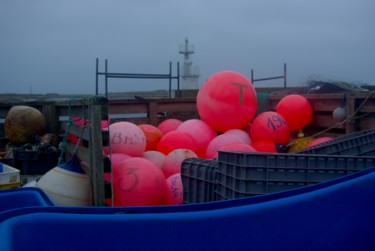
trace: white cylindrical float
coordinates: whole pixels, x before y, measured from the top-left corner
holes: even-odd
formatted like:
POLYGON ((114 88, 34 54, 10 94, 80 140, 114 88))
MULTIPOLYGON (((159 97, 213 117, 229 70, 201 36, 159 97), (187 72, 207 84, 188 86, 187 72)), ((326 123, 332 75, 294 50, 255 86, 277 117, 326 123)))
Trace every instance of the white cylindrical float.
POLYGON ((75 155, 70 161, 59 166, 53 168, 40 178, 36 185, 38 187, 42 189, 48 196, 53 203, 57 206, 90 206, 90 196, 89 181, 88 176, 81 167, 75 155))

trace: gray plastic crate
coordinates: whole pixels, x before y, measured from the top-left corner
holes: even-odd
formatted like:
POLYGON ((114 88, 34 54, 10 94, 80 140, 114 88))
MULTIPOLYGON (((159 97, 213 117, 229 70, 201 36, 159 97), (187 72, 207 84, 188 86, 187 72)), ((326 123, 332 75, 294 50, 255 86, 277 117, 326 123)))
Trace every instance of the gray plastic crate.
POLYGON ((313 154, 336 155, 343 155, 366 156, 375 156, 375 130, 373 129, 368 130, 356 132, 342 136, 330 141, 325 142, 321 144, 304 149, 294 152, 300 154, 313 154))
POLYGON ((259 153, 227 152, 219 151, 217 174, 217 195, 219 200, 238 198, 281 191, 318 183, 336 178, 368 168, 375 166, 375 157, 365 156, 349 156, 327 155, 294 154, 268 153, 259 153))
POLYGON ((218 200, 215 192, 217 184, 216 183, 216 172, 218 164, 217 160, 210 160, 198 158, 190 158, 184 160, 181 165, 181 176, 183 187, 183 203, 195 203, 208 202, 218 200))

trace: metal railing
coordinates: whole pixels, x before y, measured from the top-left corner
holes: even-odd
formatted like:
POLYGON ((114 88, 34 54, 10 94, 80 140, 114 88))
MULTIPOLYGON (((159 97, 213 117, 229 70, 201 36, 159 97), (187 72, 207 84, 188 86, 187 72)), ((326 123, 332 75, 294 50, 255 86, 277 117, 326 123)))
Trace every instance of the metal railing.
POLYGON ((251 81, 252 83, 260 81, 265 81, 279 79, 283 79, 284 81, 284 88, 288 87, 287 86, 287 68, 286 63, 284 63, 283 68, 283 75, 279 76, 265 78, 261 78, 255 79, 254 76, 254 71, 255 70, 251 69, 251 81))
POLYGON ((103 75, 105 79, 105 95, 108 99, 108 79, 113 78, 136 79, 165 79, 169 80, 169 98, 173 97, 172 96, 172 80, 177 80, 177 90, 180 90, 180 81, 179 62, 177 62, 177 75, 173 77, 172 70, 172 62, 169 62, 169 73, 165 74, 153 74, 131 73, 118 73, 108 72, 108 61, 109 60, 105 59, 105 71, 100 73, 99 68, 99 60, 97 57, 96 62, 96 95, 99 95, 99 75, 103 75))

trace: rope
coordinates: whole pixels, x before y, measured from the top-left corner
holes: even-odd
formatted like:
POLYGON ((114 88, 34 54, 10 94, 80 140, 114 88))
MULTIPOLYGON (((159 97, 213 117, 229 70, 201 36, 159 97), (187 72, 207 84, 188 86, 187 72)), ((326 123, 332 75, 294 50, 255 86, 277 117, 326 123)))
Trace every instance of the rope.
POLYGON ((261 114, 262 113, 270 110, 269 100, 270 94, 266 92, 259 92, 261 93, 257 93, 257 100, 258 104, 257 115, 261 114))
MULTIPOLYGON (((58 159, 58 164, 59 166, 62 162, 64 158, 62 157, 64 156, 67 143, 67 140, 71 127, 76 121, 73 120, 72 115, 72 108, 71 110, 72 105, 71 104, 73 100, 76 101, 83 100, 80 98, 70 98, 68 101, 68 115, 69 119, 68 121, 66 130, 64 134, 63 141, 61 147, 61 153, 58 159)), ((79 137, 77 144, 77 146, 80 142, 80 139, 79 137)))
MULTIPOLYGON (((373 91, 369 93, 369 94, 353 113, 342 121, 335 124, 330 127, 323 130, 309 137, 311 138, 315 138, 324 133, 334 128, 341 126, 346 123, 350 123, 359 118, 367 116, 367 114, 364 114, 359 116, 355 116, 360 110, 368 100, 375 92, 375 91, 373 91)), ((290 143, 286 145, 289 147, 297 146, 299 144, 295 142, 290 142, 290 143)))
POLYGON ((313 135, 311 137, 315 138, 323 133, 328 131, 334 128, 342 125, 348 122, 349 123, 351 123, 357 119, 368 115, 366 114, 355 117, 355 116, 360 110, 368 100, 375 92, 375 91, 371 91, 364 100, 352 114, 342 121, 337 123, 334 125, 328 128, 313 135))

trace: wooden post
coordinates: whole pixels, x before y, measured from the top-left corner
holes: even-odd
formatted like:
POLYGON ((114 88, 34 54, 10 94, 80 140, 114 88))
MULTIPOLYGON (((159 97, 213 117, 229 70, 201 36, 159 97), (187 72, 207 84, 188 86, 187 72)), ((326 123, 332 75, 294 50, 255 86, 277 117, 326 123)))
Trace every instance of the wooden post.
MULTIPOLYGON (((346 104, 345 108, 347 115, 347 117, 353 115, 356 109, 357 109, 356 104, 355 94, 353 93, 348 93, 347 96, 346 104)), ((358 124, 356 120, 348 120, 346 124, 346 134, 352 133, 353 132, 357 130, 357 124, 358 124)))
POLYGON ((157 102, 151 101, 149 101, 148 106, 148 111, 149 123, 152 125, 156 126, 158 124, 157 115, 158 117, 157 108, 157 102))
POLYGON ((102 111, 103 97, 94 97, 89 99, 89 128, 89 148, 90 154, 91 176, 93 188, 94 202, 94 206, 104 206, 105 204, 104 176, 103 153, 103 141, 101 123, 102 117, 102 111))
POLYGON ((47 123, 47 128, 48 132, 58 135, 59 133, 59 117, 56 111, 56 107, 55 103, 47 103, 42 106, 42 112, 47 123))

